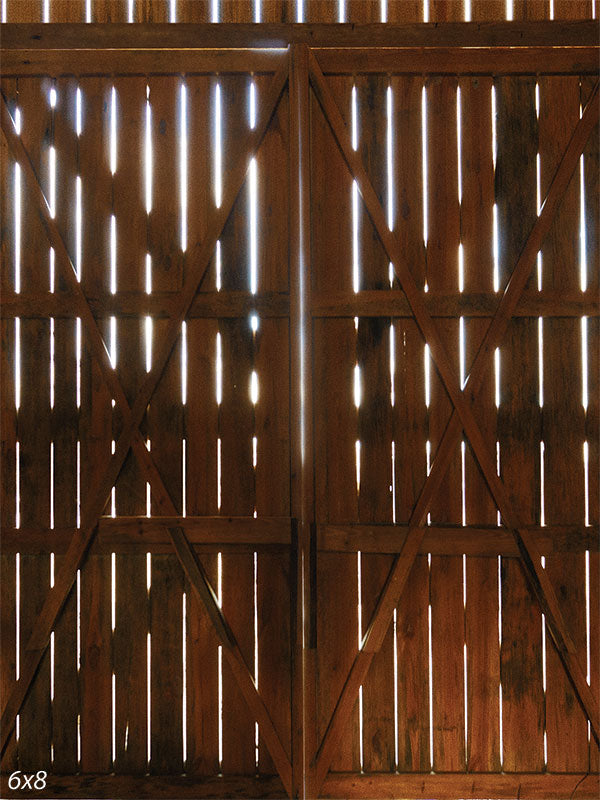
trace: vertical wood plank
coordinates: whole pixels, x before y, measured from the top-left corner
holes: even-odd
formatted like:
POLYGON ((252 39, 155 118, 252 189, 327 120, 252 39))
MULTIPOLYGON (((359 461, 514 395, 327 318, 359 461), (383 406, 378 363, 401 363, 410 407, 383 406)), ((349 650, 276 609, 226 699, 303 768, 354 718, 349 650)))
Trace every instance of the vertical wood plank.
MULTIPOLYGON (((54 523, 56 527, 75 527, 77 520, 77 444, 78 432, 76 338, 76 322, 71 319, 58 319, 54 321, 55 357, 55 397, 51 434, 54 445, 54 523)), ((72 591, 56 625, 54 649, 55 653, 53 715, 54 770, 64 774, 76 772, 77 767, 77 719, 79 711, 79 693, 72 688, 78 685, 77 662, 77 613, 76 592, 72 591)), ((61 229, 68 233, 65 237, 70 254, 75 252, 75 237, 74 233, 77 156, 76 128, 75 124, 76 82, 68 79, 57 82, 57 102, 54 121, 54 139, 57 177, 56 218, 61 229)), ((56 558, 55 572, 60 571, 61 559, 56 558)), ((56 285, 61 288, 58 269, 56 285)))
MULTIPOLYGON (((112 769, 112 685, 113 651, 111 620, 111 556, 91 554, 80 573, 81 660, 80 665, 81 709, 80 723, 81 741, 81 771, 105 773, 112 769)), ((102 77, 79 81, 82 98, 82 131, 78 139, 78 167, 82 182, 82 288, 87 296, 105 291, 108 285, 106 265, 110 263, 108 231, 111 185, 108 157, 108 120, 106 111, 109 85, 102 77)), ((97 364, 91 354, 85 330, 82 335, 80 436, 81 460, 81 507, 85 507, 97 487, 96 465, 106 463, 110 455, 112 423, 111 397, 97 364)), ((105 336, 109 328, 104 319, 99 324, 105 336)))
MULTIPOLYGON (((498 595, 497 560, 489 558, 471 558, 466 558, 466 582, 465 631, 467 650, 467 769, 474 771, 491 771, 500 769, 500 737, 499 702, 500 662, 498 627, 498 595)), ((462 199, 460 209, 461 244, 463 248, 464 286, 467 291, 491 292, 493 288, 493 220, 494 186, 491 99, 492 78, 465 79, 460 81, 462 199)), ((465 449, 465 520, 467 524, 496 524, 496 507, 468 443, 465 449)), ((495 452, 496 411, 494 401, 494 371, 491 363, 477 398, 477 417, 491 452, 495 452)), ((466 319, 465 324, 465 373, 469 374, 475 356, 489 324, 488 320, 466 319)))
POLYGON ((209 0, 178 0, 177 7, 177 18, 179 22, 194 23, 205 23, 211 21, 210 11, 211 11, 209 0))
POLYGON ((99 23, 122 22, 128 22, 128 7, 127 0, 93 0, 92 7, 92 21, 99 23))
POLYGON ((388 0, 388 22, 403 23, 424 22, 423 4, 422 0, 388 0))
MULTIPOLYGON (((188 344, 188 392, 184 418, 187 449, 186 494, 188 514, 213 515, 217 514, 217 459, 218 413, 215 391, 215 345, 218 328, 217 320, 188 320, 187 332, 188 344)), ((187 611, 186 659, 187 677, 187 755, 186 772, 205 776, 219 772, 218 726, 218 643, 215 632, 202 604, 186 581, 187 611)), ((202 563, 214 590, 217 591, 217 554, 202 556, 202 563)))
POLYGON ((42 22, 43 18, 43 7, 42 0, 7 0, 7 22, 42 22))
POLYGON ((305 17, 304 21, 309 23, 316 22, 330 23, 339 22, 339 12, 337 0, 305 0, 304 6, 305 8, 305 17))
MULTIPOLYGON (((3 319, 0 323, 1 339, 0 362, 4 382, 3 390, 0 394, 0 462, 3 478, 1 485, 0 521, 3 527, 9 528, 15 526, 16 462, 16 419, 14 382, 15 352, 15 321, 3 319)), ((0 605, 0 634, 2 645, 0 652, 0 688, 4 704, 16 677, 16 578, 17 560, 15 555, 0 554, 0 575, 2 591, 2 601, 0 605)), ((15 733, 13 732, 2 760, 2 768, 8 772, 17 768, 17 757, 15 733)))
POLYGON ((429 5, 429 20, 432 22, 457 22, 464 21, 464 3, 460 0, 430 0, 429 5))
MULTIPOLYGON (((384 318, 359 319, 357 334, 356 351, 361 380, 361 398, 357 416, 357 432, 360 443, 361 470, 358 503, 359 520, 366 523, 391 522, 393 518, 391 475, 392 407, 391 408, 389 321, 384 318)), ((363 689, 363 732, 364 768, 368 771, 393 770, 395 763, 393 701, 394 693, 394 664, 392 619, 380 652, 374 656, 363 689)), ((358 142, 361 157, 381 203, 386 207, 387 171, 386 157, 387 133, 387 79, 376 76, 356 79, 358 142)), ((380 241, 360 200, 357 212, 359 286, 365 289, 382 289, 389 285, 387 260, 380 241)), ((378 596, 391 566, 391 558, 362 555, 362 631, 366 630, 378 596)), ((361 14, 369 12, 367 7, 361 14)))
MULTIPOLYGON (((252 330, 248 319, 227 319, 219 322, 222 344, 223 374, 223 399, 219 412, 219 427, 221 442, 222 497, 221 514, 253 515, 256 503, 252 445, 255 428, 254 408, 250 395, 250 382, 254 364, 254 347, 252 330)), ((254 563, 251 554, 222 554, 223 611, 231 626, 250 671, 254 675, 254 563)), ((223 663, 223 770, 228 773, 253 774, 256 768, 255 739, 255 724, 228 664, 223 663)), ((249 206, 249 182, 248 178, 238 197, 221 237, 223 274, 222 289, 247 291, 250 287, 249 206)), ((249 120, 248 110, 249 82, 247 76, 225 76, 220 78, 222 105, 223 157, 223 185, 227 180, 227 168, 241 139, 247 135, 249 120)))
MULTIPOLYGON (((434 770, 460 770, 465 768, 463 653, 464 621, 462 574, 462 560, 458 557, 443 557, 433 556, 431 560, 431 587, 433 695, 433 746, 434 770)), ((456 104, 457 80, 452 78, 433 79, 427 87, 428 232, 427 251, 427 280, 430 291, 456 290, 458 283, 458 249, 460 237, 460 211, 458 201, 458 162, 456 104)), ((445 477, 431 506, 431 521, 460 524, 462 516, 461 497, 462 478, 460 448, 457 444, 445 477)), ((451 412, 451 402, 431 362, 431 397, 429 411, 429 436, 433 459, 451 412)), ((439 322, 457 377, 459 362, 458 354, 459 328, 456 319, 439 322)))
POLYGON ((410 577, 410 583, 402 596, 397 609, 398 709, 398 771, 427 771, 431 769, 429 731, 429 688, 428 637, 429 569, 426 556, 417 556, 410 577))
POLYGON ((466 561, 466 602, 465 615, 466 623, 468 714, 467 758, 468 771, 492 772, 500 770, 500 720, 499 715, 500 651, 498 628, 498 567, 496 558, 477 558, 469 556, 466 561))
MULTIPOLYGON (((48 526, 50 513, 50 480, 49 457, 50 450, 49 365, 49 321, 21 319, 21 402, 17 417, 17 436, 20 443, 20 499, 21 525, 25 527, 48 526), (40 360, 44 367, 40 370, 40 360)), ((47 649, 31 689, 20 713, 19 764, 22 769, 44 769, 50 766, 51 722, 50 685, 50 653, 47 649)), ((21 658, 24 657, 30 633, 50 586, 50 560, 48 555, 22 555, 20 561, 20 630, 21 658)))
MULTIPOLYGON (((541 638, 541 612, 532 602, 519 563, 502 558, 502 629, 501 662, 503 742, 503 769, 509 771, 541 769, 543 764, 544 699, 542 681, 541 638)), ((501 350, 501 394, 498 418, 501 476, 525 524, 532 524, 539 520, 540 500, 540 413, 538 399, 537 320, 521 319, 511 322, 501 350)), ((534 97, 534 80, 529 78, 495 79, 496 95, 498 149, 495 180, 499 235, 499 286, 501 291, 535 220, 536 210, 536 187, 535 164, 538 137, 534 97)), ((532 268, 531 284, 536 279, 532 268)))
MULTIPOLYGON (((581 524, 584 520, 584 486, 583 449, 585 421, 581 392, 564 392, 565 385, 581 387, 581 328, 579 320, 571 319, 544 319, 544 406, 542 412, 542 434, 545 446, 545 513, 548 524, 581 524)), ((574 771, 585 768, 588 760, 587 721, 555 649, 551 645, 547 649, 546 721, 549 770, 574 771)), ((579 117, 579 79, 575 77, 540 78, 539 148, 541 167, 541 192, 544 197, 579 117)), ((542 251, 543 289, 578 290, 580 286, 579 261, 579 175, 576 171, 564 196, 542 251)), ((547 557, 546 567, 561 600, 563 611, 569 620, 570 632, 581 654, 585 654, 585 559, 583 553, 547 557)))
MULTIPOLYGON (((143 554, 118 554, 115 559, 116 603, 114 639, 116 770, 141 772, 147 769, 146 634, 148 630, 148 592, 146 584, 146 560, 143 554)), ((116 169, 112 182, 113 201, 112 210, 116 218, 117 240, 117 291, 141 291, 144 286, 146 216, 143 201, 144 172, 142 159, 144 134, 146 83, 145 79, 127 77, 113 80, 117 99, 117 150, 116 169)), ((117 374, 131 404, 144 378, 145 349, 143 320, 117 318, 117 374)), ((116 514, 146 514, 146 484, 134 454, 130 451, 116 484, 116 514)), ((122 427, 119 410, 115 409, 113 439, 118 440, 122 427)))

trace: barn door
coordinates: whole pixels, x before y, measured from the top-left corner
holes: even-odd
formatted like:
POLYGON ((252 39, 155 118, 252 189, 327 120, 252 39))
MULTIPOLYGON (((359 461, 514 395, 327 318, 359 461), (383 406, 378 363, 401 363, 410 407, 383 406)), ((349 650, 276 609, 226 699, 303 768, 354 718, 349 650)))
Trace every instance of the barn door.
POLYGON ((597 155, 580 112, 590 98, 591 82, 578 76, 406 75, 385 74, 366 58, 355 71, 343 68, 343 55, 321 52, 310 58, 315 474, 318 547, 316 588, 315 785, 328 796, 462 796, 475 790, 496 797, 502 773, 547 773, 546 791, 559 791, 559 776, 573 771, 583 775, 597 761, 597 701, 589 690, 590 596, 598 579, 585 531, 591 520, 589 460, 595 423, 590 413, 589 366, 596 355, 584 306, 567 311, 567 297, 583 299, 599 277, 589 269, 588 250, 595 230, 585 203, 595 202, 589 170, 597 155), (584 534, 580 545, 566 544, 563 525, 584 534), (419 773, 437 774, 424 784, 419 773))
POLYGON ((3 320, 3 630, 3 682, 8 705, 2 722, 7 745, 2 771, 67 775, 115 773, 111 796, 126 794, 119 775, 187 775, 196 780, 222 775, 219 791, 227 791, 227 775, 253 784, 256 775, 268 776, 263 791, 289 791, 291 780, 289 378, 287 158, 288 138, 287 57, 252 63, 225 68, 225 74, 135 75, 65 78, 22 77, 3 82, 3 198, 3 289, 14 299, 12 318, 3 320))

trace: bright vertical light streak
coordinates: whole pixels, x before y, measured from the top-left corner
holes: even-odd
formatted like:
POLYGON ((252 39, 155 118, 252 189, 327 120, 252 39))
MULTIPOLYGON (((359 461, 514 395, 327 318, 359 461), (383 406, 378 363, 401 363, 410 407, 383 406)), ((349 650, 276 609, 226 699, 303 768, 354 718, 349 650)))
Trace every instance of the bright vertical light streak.
POLYGON ((187 88, 185 84, 181 84, 180 93, 180 201, 181 223, 181 248, 184 253, 187 249, 187 219, 188 197, 188 144, 187 121, 187 88))
POLYGON ((151 257, 149 253, 146 254, 145 269, 145 290, 147 294, 151 294, 152 290, 152 268, 151 257))
POLYGON ((471 0, 464 0, 464 17, 465 21, 470 22, 472 18, 471 0))
POLYGON ((257 165, 256 158, 252 158, 250 162, 249 175, 250 205, 250 288, 251 294, 256 294, 257 290, 258 248, 257 195, 257 165))
POLYGON ((338 0, 338 22, 342 23, 346 21, 345 16, 346 18, 346 7, 345 0, 338 0))
POLYGON ((540 440, 540 525, 545 527, 545 443, 540 440))
POLYGON ((50 370, 49 379, 50 387, 49 385, 50 393, 50 408, 53 409, 55 401, 55 322, 54 318, 50 318, 50 370))
POLYGON ((430 352, 429 345, 425 343, 424 350, 424 361, 425 383, 425 399, 426 407, 429 408, 430 402, 430 352))
POLYGON ((216 401, 219 406, 222 401, 222 352, 221 335, 218 331, 216 338, 216 401))
POLYGON ((464 317, 461 316, 459 320, 459 357, 460 377, 461 389, 464 389, 466 380, 465 373, 465 363, 466 359, 465 348, 465 332, 464 317))
MULTIPOLYGON (((433 738, 433 678, 432 655, 432 608, 430 602, 428 605, 428 662, 429 668, 428 672, 429 676, 429 693, 428 697, 429 703, 429 738, 430 760, 430 766, 433 770, 434 757, 433 738)), ((429 564, 431 563, 429 554, 429 564)))
POLYGON ((92 19, 91 8, 91 0, 86 0, 86 23, 91 23, 92 19))
POLYGON ((352 219, 353 249, 353 289, 356 294, 359 290, 359 245, 358 222, 358 185, 356 180, 353 180, 352 189, 352 210, 353 214, 352 219))
POLYGON ((21 321, 19 317, 15 317, 15 361, 14 372, 15 394, 15 408, 18 412, 20 408, 21 394, 21 325, 20 326, 21 321))
POLYGON ((554 20, 554 0, 549 0, 549 16, 550 20, 554 20))
POLYGON ((584 441, 583 446, 584 485, 584 525, 588 528, 590 524, 589 519, 589 445, 587 441, 584 441))
MULTIPOLYGON (((15 528, 18 529, 20 528, 21 513, 20 512, 20 442, 18 440, 15 445, 15 528)), ((18 673, 17 678, 18 680, 18 673)))
POLYGON ((111 629, 114 633, 116 626, 116 554, 111 552, 111 629))
POLYGON ((260 23, 261 21, 261 0, 254 0, 254 22, 256 23, 260 23))
POLYGON ((80 87, 77 87, 76 94, 76 133, 79 138, 82 132, 82 95, 80 87))
POLYGON ((497 132, 496 121, 497 117, 496 112, 496 97, 495 86, 492 85, 491 92, 491 103, 492 125, 492 148, 493 166, 495 171, 496 166, 497 152, 497 132))
POLYGON ((182 761, 185 769, 187 758, 187 643, 186 639, 187 629, 187 596, 185 591, 182 596, 182 761))
POLYGON ((249 125, 251 129, 254 129, 256 125, 256 86, 254 81, 250 82, 249 97, 249 125))
POLYGON ((110 319, 110 359, 112 368, 115 369, 117 364, 117 322, 116 317, 112 316, 110 319))
POLYGON ((147 685, 146 689, 147 709, 147 729, 146 733, 147 737, 147 751, 146 756, 148 765, 151 761, 151 659, 151 633, 147 631, 147 666, 146 677, 147 685))
MULTIPOLYGON (((540 216, 541 206, 541 163, 540 154, 536 153, 536 193, 537 215, 540 216)), ((537 274, 538 290, 542 291, 542 255, 541 251, 538 251, 537 256, 537 274)))
POLYGON ((134 21, 134 0, 128 0, 128 22, 131 23, 134 21))
POLYGON ((145 145, 144 149, 145 171, 145 201, 147 214, 150 214, 152 207, 152 184, 153 174, 152 151, 152 111, 149 99, 147 99, 145 109, 145 145))
POLYGON ((380 6, 380 10, 381 22, 386 24, 387 20, 387 0, 381 0, 380 6))
POLYGON ((499 408, 500 402, 500 348, 496 348, 494 356, 495 387, 495 402, 496 408, 499 408))
POLYGON ((186 321, 182 321, 182 328, 181 359, 181 388, 182 404, 186 406, 187 400, 188 367, 188 356, 187 333, 187 325, 186 321))
POLYGON ((360 492, 361 474, 361 444, 360 440, 356 440, 355 445, 356 476, 356 488, 358 494, 360 492))
POLYGON ((390 403, 393 408, 395 405, 395 329, 393 324, 390 324, 389 340, 390 350, 390 359, 389 363, 390 371, 390 403))
POLYGON ((49 23, 50 21, 50 0, 43 0, 43 22, 45 23, 49 23))
POLYGON ((354 403, 357 410, 360 406, 361 402, 361 389, 360 368, 358 364, 356 364, 354 370, 354 378, 353 389, 354 403))
POLYGON ((422 119, 422 169, 423 191, 423 237, 425 245, 427 247, 428 235, 428 200, 427 196, 428 176, 427 151, 427 94, 426 87, 423 85, 421 103, 422 119))
POLYGON ((14 252, 14 284, 16 293, 20 293, 21 289, 21 169, 19 163, 15 163, 14 172, 14 187, 15 191, 14 214, 15 247, 14 252))
POLYGON ((221 455, 221 438, 217 438, 217 507, 219 511, 221 509, 222 491, 222 486, 221 455))
POLYGON ((82 189, 82 185, 81 176, 76 176, 76 202, 75 237, 76 241, 75 254, 75 265, 77 279, 80 283, 82 275, 82 189))
POLYGON ((77 482, 76 485, 76 526, 79 530, 81 526, 81 444, 80 440, 77 440, 76 455, 77 482))
POLYGON ((394 644, 393 657, 394 693, 394 733, 395 769, 398 770, 399 758, 399 723, 398 682, 398 635, 397 630, 398 626, 397 619, 397 608, 393 609, 393 640, 394 644))
POLYGON ((427 23, 428 21, 429 23, 429 0, 424 0, 423 5, 423 22, 427 23))
POLYGON ((187 447, 187 441, 184 437, 182 440, 182 516, 185 517, 187 516, 187 447))
POLYGON ((112 213, 110 221, 110 293, 115 294, 117 290, 117 246, 116 223, 116 216, 112 213))
POLYGON ((393 230, 393 218, 394 214, 393 197, 393 98, 391 86, 388 85, 386 95, 387 121, 387 135, 386 139, 387 147, 387 205, 388 227, 390 231, 393 230))
POLYGON ((150 372, 152 365, 152 343, 153 321, 150 316, 146 316, 145 321, 145 349, 146 373, 150 372))
POLYGON ((460 85, 457 88, 456 100, 457 128, 457 172, 458 194, 459 205, 462 200, 462 144, 461 140, 462 130, 461 107, 461 94, 460 85))
POLYGON ((219 0, 212 0, 211 7, 211 23, 215 23, 219 22, 219 0))
POLYGON ((176 0, 170 0, 170 22, 175 24, 176 20, 176 0))
POLYGON ((587 411, 588 405, 588 324, 587 326, 588 319, 586 315, 581 318, 581 351, 582 373, 582 404, 585 411, 587 411))
POLYGON ((498 213, 497 204, 494 202, 493 209, 493 286, 494 292, 499 292, 499 247, 498 224, 498 213))
POLYGON ((50 247, 49 254, 49 289, 52 294, 55 290, 55 253, 54 248, 50 247))
POLYGON ((351 121, 352 143, 352 147, 356 152, 358 145, 358 125, 357 102, 357 97, 356 86, 353 84, 351 95, 351 121))
MULTIPOLYGON (((54 470, 55 466, 55 453, 54 442, 50 442, 50 455, 49 459, 50 473, 49 479, 50 497, 50 529, 53 530, 55 526, 55 493, 54 489, 55 479, 55 474, 54 470)), ((54 571, 53 554, 51 554, 51 589, 54 584, 54 571)))
POLYGON ((250 398, 253 405, 257 405, 259 394, 259 385, 257 372, 254 369, 251 374, 250 387, 250 398))
POLYGON ((462 511, 462 525, 466 527, 466 462, 465 464, 466 456, 466 445, 464 439, 461 442, 461 489, 462 511))
POLYGON ((580 283, 581 291, 586 291, 587 287, 587 236, 585 220, 586 209, 585 198, 585 173, 584 156, 580 156, 580 283))
POLYGON ((296 11, 296 23, 300 23, 304 22, 304 0, 297 0, 296 11))
POLYGON ((76 321, 76 404, 77 408, 81 408, 81 371, 82 349, 82 333, 81 318, 77 316, 76 321))
POLYGON ((49 209, 51 218, 54 219, 56 212, 56 151, 54 146, 49 147, 49 209))
POLYGON ((111 92, 110 134, 110 169, 112 174, 115 174, 117 166, 117 116, 116 93, 115 87, 113 85, 111 92))
POLYGON ((464 250, 462 242, 460 242, 458 250, 458 276, 459 292, 463 293, 464 289, 464 250))
POLYGON ((544 381, 543 358, 543 318, 539 316, 538 321, 538 372, 539 394, 539 405, 542 409, 544 402, 544 394, 543 385, 544 381))
POLYGON ((217 291, 221 291, 221 277, 222 273, 221 268, 221 244, 218 240, 216 244, 215 257, 216 281, 216 287, 217 291))
POLYGON ((2 0, 1 7, 1 19, 2 23, 6 23, 7 21, 7 15, 6 0, 2 0))
POLYGON ((510 21, 514 20, 513 19, 513 0, 506 0, 506 19, 510 21))
POLYGON ((217 82, 215 89, 215 108, 214 131, 215 143, 214 147, 215 165, 214 179, 215 185, 215 205, 220 209, 222 198, 222 132, 221 87, 217 82))

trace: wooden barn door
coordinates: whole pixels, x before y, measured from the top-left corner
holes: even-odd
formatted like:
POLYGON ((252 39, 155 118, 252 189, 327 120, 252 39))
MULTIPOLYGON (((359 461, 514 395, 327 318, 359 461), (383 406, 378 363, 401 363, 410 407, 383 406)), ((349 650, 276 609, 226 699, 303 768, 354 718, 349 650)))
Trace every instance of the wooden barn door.
POLYGON ((589 216, 596 192, 590 172, 597 160, 597 138, 588 138, 597 120, 594 101, 580 119, 593 90, 589 79, 577 76, 457 75, 446 69, 432 75, 394 74, 394 60, 382 58, 391 75, 367 59, 345 69, 344 55, 320 52, 309 61, 315 468, 315 513, 317 529, 315 711, 316 729, 315 786, 327 796, 491 797, 522 790, 548 796, 572 789, 597 762, 597 687, 590 689, 597 609, 591 606, 598 584, 589 459, 598 442, 589 371, 597 356, 590 288, 598 286, 596 224, 589 216))
POLYGON ((290 551, 288 244, 288 142, 287 55, 230 68, 220 75, 205 74, 6 79, 3 83, 3 290, 14 302, 2 323, 3 365, 3 607, 4 773, 95 774, 97 791, 117 797, 133 791, 122 776, 188 775, 195 782, 218 780, 219 792, 288 792, 291 780, 290 551))

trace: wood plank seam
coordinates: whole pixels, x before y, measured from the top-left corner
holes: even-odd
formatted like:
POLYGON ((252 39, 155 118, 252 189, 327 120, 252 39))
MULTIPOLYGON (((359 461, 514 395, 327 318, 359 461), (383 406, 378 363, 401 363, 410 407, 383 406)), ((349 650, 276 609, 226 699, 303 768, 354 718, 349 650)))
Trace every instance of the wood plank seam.
MULTIPOLYGON (((285 59, 275 76, 263 107, 259 124, 247 147, 248 153, 242 153, 238 159, 238 166, 222 207, 216 214, 216 232, 206 239, 195 268, 186 282, 180 307, 171 319, 168 338, 134 405, 141 410, 138 422, 127 403, 124 392, 112 369, 99 329, 75 275, 73 264, 62 237, 50 215, 49 208, 28 154, 15 130, 6 99, 3 94, 2 129, 6 140, 16 159, 23 164, 26 177, 38 202, 38 210, 69 286, 77 301, 87 330, 92 336, 94 354, 100 364, 104 377, 120 406, 125 424, 115 452, 98 484, 97 496, 83 515, 86 523, 71 544, 53 591, 49 594, 31 634, 23 671, 9 696, 2 715, 2 743, 3 749, 14 726, 16 716, 34 678, 40 661, 49 643, 50 632, 66 600, 95 533, 102 508, 130 447, 134 447, 137 456, 158 497, 161 508, 173 515, 177 511, 139 432, 139 424, 177 338, 178 331, 206 271, 210 255, 243 182, 250 156, 256 153, 276 109, 288 79, 288 65, 285 59)), ((291 765, 229 627, 224 620, 211 587, 188 541, 180 528, 170 528, 169 532, 176 552, 195 590, 203 601, 219 636, 225 645, 226 653, 244 696, 260 722, 266 742, 286 788, 291 787, 291 765)))
MULTIPOLYGON (((346 128, 314 55, 310 54, 311 83, 351 174, 356 181, 373 223, 394 267, 396 277, 405 293, 424 337, 430 344, 432 354, 453 404, 454 432, 457 439, 464 427, 489 487, 506 523, 513 533, 529 583, 546 616, 548 627, 552 634, 569 677, 591 723, 594 734, 598 738, 597 704, 583 674, 559 607, 558 600, 541 566, 539 555, 530 535, 520 528, 503 485, 496 473, 494 461, 489 455, 472 411, 472 393, 469 404, 459 387, 437 330, 422 301, 413 278, 403 260, 394 236, 387 228, 384 214, 358 154, 353 152, 346 128)), ((326 774, 346 717, 351 712, 353 699, 387 628, 384 613, 398 597, 418 550, 420 535, 416 532, 413 540, 411 529, 402 551, 391 571, 364 639, 362 647, 356 657, 317 755, 317 786, 321 786, 326 774), (384 594, 389 602, 382 604, 384 594)), ((543 222, 538 221, 527 242, 476 359, 483 365, 491 334, 496 345, 522 290, 530 270, 532 257, 538 249, 537 239, 544 236, 598 115, 598 85, 579 122, 553 181, 542 210, 546 211, 543 222)), ((432 470, 415 509, 420 516, 425 514, 435 481, 439 483, 446 465, 442 463, 434 474, 432 470)), ((447 442, 454 445, 454 437, 446 436, 447 442)), ((447 445, 446 453, 450 454, 452 447, 447 445)))

